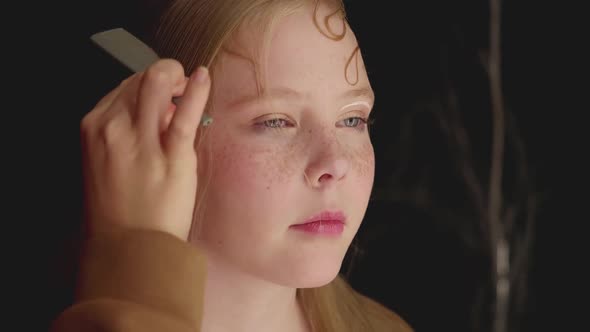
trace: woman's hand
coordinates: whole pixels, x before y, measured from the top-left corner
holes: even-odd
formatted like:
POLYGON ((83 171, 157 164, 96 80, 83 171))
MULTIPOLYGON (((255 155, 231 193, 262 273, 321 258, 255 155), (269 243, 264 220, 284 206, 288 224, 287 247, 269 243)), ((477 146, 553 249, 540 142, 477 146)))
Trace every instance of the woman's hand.
POLYGON ((81 129, 86 220, 89 232, 107 231, 114 226, 155 230, 167 232, 187 241, 193 217, 197 186, 197 157, 194 145, 197 130, 209 95, 210 81, 207 70, 201 67, 187 79, 181 64, 174 60, 164 59, 155 63, 144 72, 133 75, 104 97, 99 102, 82 120, 81 129), (171 103, 172 97, 183 95, 177 108, 171 103))

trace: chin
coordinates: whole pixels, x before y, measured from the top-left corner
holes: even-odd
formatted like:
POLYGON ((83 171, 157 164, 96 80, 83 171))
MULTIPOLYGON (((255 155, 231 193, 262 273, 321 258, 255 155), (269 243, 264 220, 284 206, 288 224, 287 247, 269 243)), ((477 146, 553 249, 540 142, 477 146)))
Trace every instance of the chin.
POLYGON ((328 284, 334 280, 338 275, 340 269, 335 269, 330 271, 325 271, 325 273, 317 274, 312 276, 308 276, 298 281, 294 287, 295 288, 315 288, 324 286, 328 284))
POLYGON ((282 271, 275 275, 274 282, 288 287, 297 288, 314 288, 323 286, 331 282, 337 277, 342 265, 343 255, 328 257, 321 257, 321 255, 316 255, 315 257, 301 261, 291 261, 290 264, 282 264, 282 271))

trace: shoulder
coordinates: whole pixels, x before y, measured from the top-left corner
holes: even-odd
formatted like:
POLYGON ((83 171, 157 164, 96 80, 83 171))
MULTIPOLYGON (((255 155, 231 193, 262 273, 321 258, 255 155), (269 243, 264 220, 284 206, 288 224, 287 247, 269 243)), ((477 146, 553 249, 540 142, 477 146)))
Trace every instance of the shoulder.
POLYGON ((393 332, 413 332, 413 330, 406 321, 397 314, 380 303, 360 293, 354 289, 342 277, 338 277, 333 283, 335 287, 339 288, 341 292, 347 293, 351 296, 348 296, 353 304, 357 309, 353 311, 362 312, 363 320, 367 321, 363 324, 372 331, 380 332, 384 332, 388 331, 393 332))

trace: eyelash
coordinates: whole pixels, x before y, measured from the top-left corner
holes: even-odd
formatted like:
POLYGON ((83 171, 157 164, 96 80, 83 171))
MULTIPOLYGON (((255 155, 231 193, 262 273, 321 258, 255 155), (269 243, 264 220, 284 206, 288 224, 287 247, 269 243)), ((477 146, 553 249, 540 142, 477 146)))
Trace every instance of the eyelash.
MULTIPOLYGON (((265 130, 279 130, 294 127, 294 126, 289 120, 282 118, 277 117, 277 118, 268 119, 255 124, 265 130), (281 122, 287 126, 278 127, 276 122, 281 122), (273 123, 272 126, 268 124, 273 123)), ((363 132, 366 126, 372 124, 372 121, 366 118, 360 117, 350 117, 341 121, 356 120, 357 126, 343 126, 347 128, 353 128, 363 132)))

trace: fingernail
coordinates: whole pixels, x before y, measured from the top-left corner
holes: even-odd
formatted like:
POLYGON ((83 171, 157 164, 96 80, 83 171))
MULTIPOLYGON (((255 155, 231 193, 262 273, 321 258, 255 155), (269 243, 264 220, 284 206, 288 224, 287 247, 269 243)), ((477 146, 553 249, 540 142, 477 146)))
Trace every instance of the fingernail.
POLYGON ((204 83, 206 80, 208 76, 208 70, 206 67, 200 66, 195 72, 193 75, 193 80, 194 80, 198 83, 204 83))

